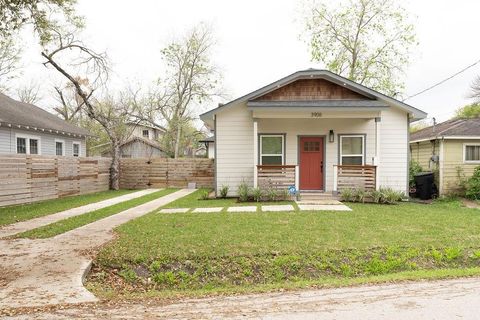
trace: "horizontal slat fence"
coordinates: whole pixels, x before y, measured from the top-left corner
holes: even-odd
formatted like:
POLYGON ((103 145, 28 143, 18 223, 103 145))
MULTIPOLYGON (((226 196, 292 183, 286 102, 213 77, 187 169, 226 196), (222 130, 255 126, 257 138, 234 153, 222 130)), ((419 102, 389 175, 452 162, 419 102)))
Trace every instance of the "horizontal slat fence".
POLYGON ((196 183, 196 188, 213 188, 214 184, 214 164, 213 159, 181 159, 159 158, 122 158, 120 164, 120 188, 131 189, 156 188, 165 187, 187 187, 188 183, 196 183))
POLYGON ((260 188, 267 189, 272 188, 278 190, 288 189, 291 186, 295 186, 295 175, 296 165, 257 165, 257 170, 258 184, 260 188))
POLYGON ((340 191, 347 188, 359 188, 365 190, 375 190, 376 186, 376 166, 368 165, 338 165, 336 171, 337 169, 337 190, 340 191))
POLYGON ((34 155, 18 155, 0 155, 0 206, 14 205, 64 197, 69 196, 78 195, 108 190, 109 186, 109 167, 111 162, 111 158, 96 158, 62 157, 34 155))

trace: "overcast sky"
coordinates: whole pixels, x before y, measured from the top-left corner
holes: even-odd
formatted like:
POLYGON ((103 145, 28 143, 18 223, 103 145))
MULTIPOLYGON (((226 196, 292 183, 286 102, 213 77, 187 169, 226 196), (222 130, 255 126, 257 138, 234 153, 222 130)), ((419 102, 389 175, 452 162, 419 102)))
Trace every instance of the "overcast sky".
MULTIPOLYGON (((121 0, 78 0, 78 12, 86 18, 85 41, 98 50, 106 50, 113 64, 116 81, 127 85, 130 81, 147 85, 161 74, 162 67, 159 50, 176 34, 180 34, 198 22, 205 21, 213 26, 218 43, 213 59, 222 70, 225 88, 232 99, 298 70, 309 68, 322 68, 321 64, 311 62, 308 47, 299 37, 302 31, 300 17, 301 3, 296 0, 244 0, 240 1, 190 0, 161 1, 149 0, 125 1, 121 0)), ((441 80, 480 59, 480 43, 478 36, 478 14, 480 10, 480 0, 422 0, 418 1, 401 1, 412 15, 420 45, 411 56, 411 62, 406 75, 406 96, 411 95, 441 80)), ((456 108, 470 102, 467 98, 470 84, 474 77, 480 74, 480 64, 474 67, 439 87, 408 101, 412 105, 427 112, 430 118, 434 116, 439 120, 444 120, 451 116, 456 108)), ((41 83, 46 96, 41 104, 49 108, 48 90, 51 83, 51 73, 40 65, 41 60, 36 47, 27 39, 25 43, 23 82, 34 81, 41 83)), ((214 107, 213 103, 203 108, 210 109, 214 107)))

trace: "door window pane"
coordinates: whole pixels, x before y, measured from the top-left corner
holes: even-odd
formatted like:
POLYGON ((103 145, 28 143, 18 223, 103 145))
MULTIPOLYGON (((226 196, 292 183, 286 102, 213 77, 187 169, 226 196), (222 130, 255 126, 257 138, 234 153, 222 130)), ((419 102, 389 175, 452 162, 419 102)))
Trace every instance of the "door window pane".
POLYGON ((30 154, 38 154, 38 140, 36 139, 29 139, 30 154))
POLYGON ((63 154, 63 142, 58 142, 57 140, 56 145, 56 155, 58 156, 62 156, 63 154))
POLYGON ((24 138, 17 138, 17 153, 20 154, 25 154, 27 153, 26 146, 26 139, 24 138))
POLYGON ((342 159, 342 165, 362 165, 363 163, 363 158, 360 156, 343 156, 342 159))

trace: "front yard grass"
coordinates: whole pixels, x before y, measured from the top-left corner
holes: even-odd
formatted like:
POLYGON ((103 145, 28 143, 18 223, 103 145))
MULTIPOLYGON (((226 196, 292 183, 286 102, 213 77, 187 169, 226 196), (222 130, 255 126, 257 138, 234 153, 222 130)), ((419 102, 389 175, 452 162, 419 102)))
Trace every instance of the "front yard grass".
POLYGON ((302 212, 191 214, 149 214, 117 228, 118 239, 104 247, 99 253, 88 281, 88 287, 101 296, 135 296, 181 294, 186 295, 226 292, 245 292, 311 286, 344 285, 368 282, 431 278, 480 274, 480 211, 462 207, 459 200, 428 205, 405 203, 397 205, 349 204, 353 212, 302 212))
POLYGON ((92 203, 101 201, 136 191, 137 190, 110 190, 89 194, 55 199, 29 204, 10 206, 0 208, 0 226, 14 223, 40 217, 78 207, 92 203))
POLYGON ((74 229, 112 215, 145 203, 174 192, 179 189, 165 189, 133 199, 107 207, 80 215, 72 217, 47 225, 12 236, 11 238, 28 238, 35 239, 48 238, 74 229))
POLYGON ((199 189, 191 194, 176 200, 170 203, 162 208, 196 208, 215 207, 219 207, 246 206, 274 205, 287 204, 292 204, 296 209, 296 205, 294 201, 285 201, 263 202, 239 202, 237 198, 220 198, 210 199, 204 200, 200 198, 205 191, 209 191, 206 189, 199 189))

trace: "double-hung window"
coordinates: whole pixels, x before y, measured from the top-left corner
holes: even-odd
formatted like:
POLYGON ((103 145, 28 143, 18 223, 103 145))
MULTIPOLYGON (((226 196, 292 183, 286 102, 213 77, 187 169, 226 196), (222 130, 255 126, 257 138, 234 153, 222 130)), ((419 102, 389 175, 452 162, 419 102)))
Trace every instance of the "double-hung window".
POLYGON ((38 137, 34 136, 21 135, 17 135, 16 138, 16 150, 17 154, 40 154, 40 141, 38 137))
POLYGON ((284 148, 284 141, 285 137, 282 135, 265 134, 260 136, 260 165, 283 165, 285 161, 284 148))
POLYGON ((64 156, 65 154, 65 147, 64 149, 65 142, 62 140, 55 139, 55 154, 58 156, 64 156))
POLYGON ((72 155, 75 157, 79 157, 80 155, 80 143, 78 142, 73 142, 72 145, 72 155))
POLYGON ((142 136, 146 138, 149 138, 149 131, 148 129, 144 129, 143 131, 142 129, 142 136))
POLYGON ((339 145, 340 151, 340 165, 363 165, 365 162, 364 147, 365 141, 365 136, 361 135, 341 135, 340 138, 340 147, 339 145))
POLYGON ((480 144, 464 144, 464 162, 467 163, 480 163, 480 144))

